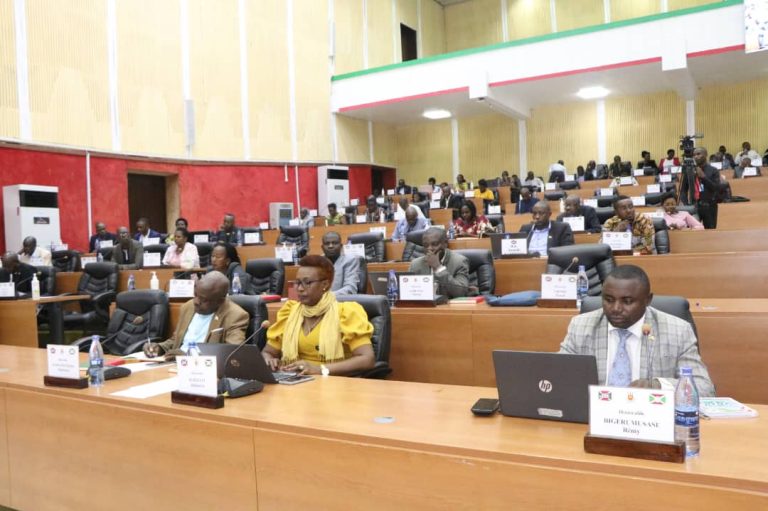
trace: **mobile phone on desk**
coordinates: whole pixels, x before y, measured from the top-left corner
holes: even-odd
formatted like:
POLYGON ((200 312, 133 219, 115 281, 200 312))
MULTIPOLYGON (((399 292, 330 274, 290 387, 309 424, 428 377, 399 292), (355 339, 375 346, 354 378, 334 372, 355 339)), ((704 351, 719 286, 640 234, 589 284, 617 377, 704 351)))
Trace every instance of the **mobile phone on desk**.
POLYGON ((310 381, 314 379, 314 377, 307 375, 295 375, 290 377, 278 380, 278 384, 292 385, 299 384, 305 382, 310 381))
POLYGON ((499 406, 499 400, 490 398, 481 398, 472 406, 471 410, 473 414, 480 416, 491 416, 498 410, 499 406))

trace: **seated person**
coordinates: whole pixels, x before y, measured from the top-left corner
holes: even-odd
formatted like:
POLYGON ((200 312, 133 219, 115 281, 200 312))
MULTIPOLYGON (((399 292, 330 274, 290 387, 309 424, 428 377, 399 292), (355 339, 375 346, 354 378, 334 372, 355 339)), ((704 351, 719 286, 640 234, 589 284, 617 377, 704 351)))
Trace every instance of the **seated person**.
POLYGON ((565 198, 564 203, 565 211, 557 217, 557 221, 562 221, 564 217, 584 217, 584 229, 586 232, 597 233, 602 231, 602 227, 597 216, 595 209, 590 206, 583 205, 580 197, 576 195, 570 195, 565 198))
POLYGON ((118 242, 112 249, 112 255, 111 260, 117 264, 120 270, 141 269, 143 266, 143 246, 140 241, 135 240, 130 238, 130 233, 126 227, 120 227, 117 232, 118 242))
POLYGON ((457 237, 480 237, 486 233, 491 232, 495 232, 495 229, 484 215, 478 215, 474 202, 467 199, 461 207, 459 217, 454 222, 455 229, 457 237))
POLYGON ((560 183, 565 181, 565 177, 567 170, 565 166, 563 160, 558 160, 557 162, 550 165, 549 170, 549 183, 560 183))
POLYGON ((457 192, 463 192, 468 190, 469 189, 469 185, 465 178, 460 172, 458 175, 457 173, 457 181, 454 187, 457 192))
POLYGON ((396 188, 396 195, 411 195, 412 193, 413 188, 410 186, 406 184, 404 179, 400 179, 398 182, 398 186, 396 188))
POLYGON ((32 236, 28 236, 23 241, 22 248, 18 253, 18 258, 20 262, 32 265, 33 266, 51 266, 52 255, 50 251, 38 246, 36 238, 32 236))
POLYGON ((193 243, 189 242, 189 232, 184 228, 177 228, 174 233, 174 244, 168 247, 164 255, 162 262, 163 266, 179 267, 187 269, 199 267, 200 263, 197 247, 193 243))
POLYGON ((585 170, 584 177, 584 181, 596 180, 597 176, 597 172, 596 163, 594 160, 590 160, 587 165, 585 170))
POLYGON ((686 211, 677 211, 677 200, 674 196, 670 196, 665 198, 662 204, 664 209, 664 219, 669 229, 684 229, 703 230, 704 228, 703 224, 686 211))
POLYGON ((167 340, 160 343, 147 343, 144 347, 145 354, 152 357, 160 355, 179 355, 188 353, 189 342, 204 343, 221 343, 238 344, 244 341, 249 319, 248 313, 227 298, 229 283, 222 273, 214 272, 205 275, 195 283, 195 297, 187 302, 181 307, 176 328, 172 336, 167 340))
POLYGON ((216 241, 223 242, 238 246, 242 245, 243 239, 243 230, 235 224, 235 215, 231 213, 226 213, 223 218, 222 224, 215 236, 216 241))
POLYGON ((428 184, 432 189, 431 193, 440 193, 441 191, 441 187, 437 185, 436 180, 433 176, 428 179, 428 184))
POLYGON ((31 282, 37 273, 37 269, 32 265, 21 262, 17 253, 11 252, 6 252, 2 257, 2 268, 0 268, 0 282, 14 282, 16 293, 31 294, 31 282))
POLYGON ((95 222, 96 233, 89 238, 89 252, 93 253, 100 248, 100 242, 102 241, 111 242, 111 244, 106 242, 104 246, 114 246, 117 240, 116 235, 107 231, 106 226, 103 222, 95 222))
MULTIPOLYGON (((405 218, 407 209, 409 208, 409 203, 406 197, 401 197, 398 202, 395 206, 395 210, 392 216, 394 221, 398 222, 405 218)), ((416 211, 419 218, 426 220, 426 217, 422 209, 415 204, 410 204, 416 208, 416 211)))
POLYGON ((468 271, 469 265, 467 260, 463 255, 453 252, 447 248, 447 238, 445 229, 431 227, 424 234, 422 238, 425 255, 414 260, 410 264, 409 271, 419 275, 433 274, 437 287, 437 295, 446 295, 451 298, 469 296, 469 275, 468 271))
POLYGON ((167 237, 165 238, 164 243, 170 245, 174 243, 175 239, 175 230, 182 228, 188 231, 188 222, 186 218, 181 217, 176 219, 174 226, 174 231, 169 233, 167 237))
POLYGON ((327 207, 328 209, 328 214, 325 219, 326 226, 331 226, 336 225, 347 224, 346 216, 338 212, 336 203, 329 203, 327 207))
POLYGON ((365 213, 366 219, 366 223, 376 223, 386 221, 386 214, 383 208, 380 207, 377 202, 375 197, 373 195, 369 195, 366 200, 366 208, 365 213))
POLYGON ((134 234, 134 239, 138 241, 143 245, 149 242, 145 242, 146 239, 152 238, 156 238, 158 239, 157 243, 160 243, 161 234, 150 227, 149 219, 143 217, 138 220, 136 225, 137 231, 135 235, 134 234))
POLYGON ((342 254, 342 242, 341 237, 337 232, 329 231, 324 234, 322 238, 322 249, 325 257, 329 259, 333 265, 334 269, 334 274, 331 287, 331 291, 338 295, 357 294, 360 277, 359 273, 360 265, 359 257, 349 256, 342 254))
POLYGON ((475 197, 478 197, 484 200, 494 201, 495 197, 492 190, 488 188, 487 181, 484 179, 480 179, 478 182, 478 189, 475 193, 475 197))
POLYGON ((739 179, 744 178, 744 170, 747 168, 752 167, 756 168, 756 173, 759 177, 761 174, 760 166, 761 162, 759 159, 753 161, 745 157, 741 159, 739 164, 734 168, 734 178, 739 179))
POLYGON ((674 389, 680 367, 690 367, 700 396, 715 396, 715 390, 706 367, 700 357, 695 334, 690 324, 686 321, 651 307, 652 294, 648 277, 642 269, 633 265, 622 265, 615 268, 607 277, 602 288, 602 309, 575 316, 571 321, 565 338, 560 347, 560 353, 596 356, 599 385, 665 388, 674 389))
POLYGON ((553 247, 565 246, 574 244, 574 239, 572 230, 569 224, 563 222, 551 221, 551 210, 547 201, 539 201, 534 207, 532 213, 533 223, 522 225, 519 232, 527 233, 528 254, 543 256, 548 255, 548 250, 553 247))
POLYGON ((539 201, 533 195, 531 191, 528 187, 523 187, 521 190, 520 197, 516 205, 515 214, 522 214, 531 213, 534 205, 539 201))
POLYGON ((526 187, 532 192, 539 191, 543 191, 545 188, 544 182, 539 178, 534 175, 533 171, 528 171, 526 178, 522 183, 522 186, 526 187))
POLYGON ((658 171, 658 167, 654 159, 652 159, 649 151, 645 150, 641 152, 641 157, 642 159, 638 161, 637 166, 638 169, 642 169, 650 167, 658 171))
POLYGON ((463 203, 464 199, 462 195, 454 193, 450 185, 446 184, 442 186, 442 195, 440 200, 440 204, 441 208, 446 209, 453 209, 458 211, 463 203))
POLYGON ((209 272, 216 271, 226 276, 230 284, 230 292, 235 275, 237 275, 241 284, 241 293, 248 295, 256 294, 252 288, 250 276, 243 268, 235 246, 222 242, 217 242, 214 246, 211 253, 211 266, 206 270, 209 272))
POLYGON ((301 226, 308 228, 315 226, 315 222, 314 218, 310 215, 310 211, 306 208, 301 208, 299 220, 300 220, 301 226))
POLYGON ((634 251, 640 251, 641 254, 652 254, 656 252, 654 239, 655 231, 652 220, 647 216, 640 214, 636 214, 631 198, 621 194, 613 204, 615 215, 607 220, 603 226, 603 231, 618 232, 632 232, 632 246, 634 251))
POLYGON ((502 171, 501 176, 498 182, 498 186, 500 187, 505 186, 512 186, 512 181, 510 177, 509 172, 506 170, 502 171))
POLYGON ((417 206, 411 205, 407 207, 404 218, 400 219, 397 223, 394 230, 392 240, 395 241, 404 241, 408 233, 423 230, 427 228, 428 224, 425 218, 419 217, 418 212, 421 210, 417 206))
POLYGON ((320 255, 307 255, 299 261, 295 284, 299 301, 288 300, 278 312, 276 320, 267 333, 267 343, 262 352, 263 357, 272 370, 296 371, 302 374, 347 375, 375 367, 375 357, 371 341, 373 329, 362 306, 354 302, 338 302, 330 287, 334 277, 334 268, 329 260, 320 255))
POLYGON ((749 159, 750 161, 761 160, 760 156, 756 151, 751 148, 750 142, 746 141, 742 143, 742 151, 737 154, 735 158, 735 164, 740 165, 742 159, 745 158, 749 159))
POLYGON ((671 167, 676 167, 680 166, 680 162, 679 158, 675 154, 675 149, 668 149, 667 153, 667 157, 660 162, 661 166, 660 169, 662 173, 671 173, 671 167))
POLYGON ((620 155, 614 155, 613 162, 609 165, 608 172, 608 177, 612 178, 616 178, 620 177, 624 175, 623 170, 622 160, 620 155))

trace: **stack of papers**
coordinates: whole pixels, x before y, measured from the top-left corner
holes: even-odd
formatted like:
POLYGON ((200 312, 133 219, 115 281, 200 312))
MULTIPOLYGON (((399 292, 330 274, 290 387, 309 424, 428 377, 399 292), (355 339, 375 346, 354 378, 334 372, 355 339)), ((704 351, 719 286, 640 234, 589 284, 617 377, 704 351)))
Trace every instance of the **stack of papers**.
POLYGON ((704 397, 700 399, 700 413, 703 417, 711 419, 742 418, 750 418, 758 416, 758 412, 748 406, 744 405, 732 398, 726 397, 704 397))

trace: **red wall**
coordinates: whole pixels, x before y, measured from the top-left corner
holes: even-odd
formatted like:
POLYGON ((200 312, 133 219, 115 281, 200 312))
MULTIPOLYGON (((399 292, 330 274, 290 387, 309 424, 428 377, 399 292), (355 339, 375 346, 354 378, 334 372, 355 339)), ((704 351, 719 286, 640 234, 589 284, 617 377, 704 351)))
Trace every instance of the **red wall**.
MULTIPOLYGON (((127 177, 129 172, 175 174, 179 177, 180 214, 188 219, 192 229, 215 229, 220 225, 224 212, 235 213, 238 226, 255 225, 268 219, 269 202, 296 202, 296 185, 294 167, 289 164, 286 179, 283 165, 199 165, 183 163, 168 163, 98 156, 91 158, 91 186, 92 220, 105 222, 109 230, 114 232, 121 225, 128 226, 128 200, 127 177)), ((62 229, 62 241, 72 248, 83 251, 87 250, 88 232, 86 185, 86 155, 0 147, 0 186, 19 184, 59 186, 62 229)), ((302 207, 317 209, 317 166, 299 166, 299 196, 302 207)), ((350 166, 350 198, 365 199, 371 192, 371 167, 363 166, 350 166)), ((4 220, 0 209, 0 250, 5 251, 4 220)))

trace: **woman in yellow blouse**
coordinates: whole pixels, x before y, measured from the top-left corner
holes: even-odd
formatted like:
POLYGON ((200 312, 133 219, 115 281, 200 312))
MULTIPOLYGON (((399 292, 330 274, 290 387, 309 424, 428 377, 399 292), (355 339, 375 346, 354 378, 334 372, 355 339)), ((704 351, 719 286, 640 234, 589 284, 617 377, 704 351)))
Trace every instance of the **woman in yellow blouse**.
POLYGON ((337 302, 335 295, 330 289, 334 274, 334 266, 327 258, 317 255, 307 255, 300 260, 295 283, 299 301, 288 300, 278 312, 276 321, 267 331, 267 344, 261 353, 272 370, 295 371, 302 374, 346 375, 375 367, 375 358, 371 342, 373 329, 362 306, 354 302, 337 302))

